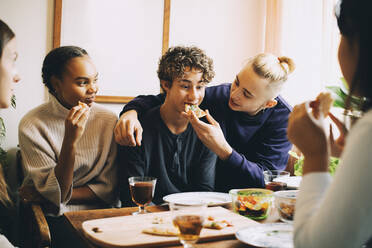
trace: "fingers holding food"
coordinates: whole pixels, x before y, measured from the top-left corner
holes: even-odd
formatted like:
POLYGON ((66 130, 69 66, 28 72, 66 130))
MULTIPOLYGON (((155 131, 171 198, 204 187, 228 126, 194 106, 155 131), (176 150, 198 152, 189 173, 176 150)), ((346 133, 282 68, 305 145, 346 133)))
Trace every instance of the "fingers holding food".
POLYGON ((205 116, 206 114, 206 112, 205 111, 201 109, 196 105, 185 104, 185 112, 189 114, 190 112, 194 112, 196 116, 196 117, 200 118, 205 116))
POLYGON ((310 102, 310 106, 312 109, 313 116, 317 119, 321 118, 320 117, 320 115, 321 113, 323 117, 327 117, 330 111, 330 109, 333 103, 333 100, 330 93, 329 92, 323 93, 324 92, 320 93, 314 101, 310 102))

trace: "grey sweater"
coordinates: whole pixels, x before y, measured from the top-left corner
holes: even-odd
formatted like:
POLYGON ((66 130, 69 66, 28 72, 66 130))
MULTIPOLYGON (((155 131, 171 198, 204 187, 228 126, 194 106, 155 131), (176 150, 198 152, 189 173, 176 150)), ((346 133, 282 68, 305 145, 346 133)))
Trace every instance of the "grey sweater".
POLYGON ((89 118, 82 136, 78 142, 76 153, 72 187, 66 199, 61 199, 61 191, 60 186, 55 174, 54 169, 57 164, 60 153, 65 132, 65 120, 69 110, 62 106, 54 96, 50 96, 50 101, 35 108, 25 115, 22 119, 19 126, 19 140, 25 177, 23 185, 34 185, 39 192, 47 199, 51 202, 56 205, 59 210, 58 215, 68 211, 97 208, 99 206, 87 205, 68 205, 74 187, 87 186, 101 199, 110 206, 117 205, 116 183, 117 184, 116 172, 117 168, 115 160, 116 154, 116 146, 113 137, 113 131, 117 118, 115 114, 99 105, 94 103, 91 108, 89 118))

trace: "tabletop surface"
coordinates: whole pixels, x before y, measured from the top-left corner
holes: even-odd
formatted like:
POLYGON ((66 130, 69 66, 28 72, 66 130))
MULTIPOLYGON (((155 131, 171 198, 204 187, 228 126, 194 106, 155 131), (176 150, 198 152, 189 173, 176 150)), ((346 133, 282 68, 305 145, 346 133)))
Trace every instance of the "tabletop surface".
MULTIPOLYGON (((129 208, 118 208, 108 209, 86 210, 71 212, 64 213, 64 216, 69 224, 70 224, 70 228, 74 231, 86 246, 84 247, 91 248, 96 248, 97 246, 92 243, 84 237, 82 227, 82 223, 88 220, 120 216, 131 215, 131 213, 136 211, 139 209, 136 207, 131 207, 129 208)), ((212 247, 215 248, 236 248, 249 247, 248 245, 244 244, 234 238, 229 240, 211 241, 197 244, 198 248, 212 247)), ((271 223, 279 221, 279 217, 277 211, 273 210, 266 220, 259 222, 264 223, 271 223)), ((149 212, 153 212, 168 211, 168 206, 149 206, 146 208, 149 212)), ((166 246, 169 247, 175 247, 179 248, 183 246, 179 245, 176 246, 166 246)), ((231 206, 227 206, 227 208, 231 208, 231 206)))

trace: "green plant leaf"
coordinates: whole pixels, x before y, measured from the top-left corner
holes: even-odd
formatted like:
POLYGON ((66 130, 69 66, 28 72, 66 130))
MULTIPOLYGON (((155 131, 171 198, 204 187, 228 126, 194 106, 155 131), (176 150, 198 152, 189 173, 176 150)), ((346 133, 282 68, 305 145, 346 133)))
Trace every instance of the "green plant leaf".
POLYGON ((3 120, 0 116, 0 138, 5 137, 6 131, 5 125, 3 120))
POLYGON ((13 94, 11 98, 11 105, 15 110, 16 106, 16 96, 13 94))
POLYGON ((343 77, 341 77, 340 80, 343 86, 347 91, 348 93, 349 91, 349 86, 345 78, 343 77))
MULTIPOLYGON (((294 175, 297 176, 302 176, 303 174, 303 169, 304 157, 305 156, 301 155, 297 160, 294 165, 294 175)), ((331 175, 333 176, 335 173, 337 168, 340 161, 339 158, 334 157, 330 157, 330 161, 329 166, 328 168, 331 175)), ((288 152, 292 155, 292 151, 288 152)))
POLYGON ((345 103, 347 98, 347 94, 340 88, 342 87, 336 86, 327 86, 326 89, 328 89, 332 95, 332 97, 334 100, 333 107, 345 108, 345 103))
POLYGON ((298 153, 292 152, 294 151, 289 151, 288 154, 297 159, 301 159, 300 158, 297 154, 298 153))

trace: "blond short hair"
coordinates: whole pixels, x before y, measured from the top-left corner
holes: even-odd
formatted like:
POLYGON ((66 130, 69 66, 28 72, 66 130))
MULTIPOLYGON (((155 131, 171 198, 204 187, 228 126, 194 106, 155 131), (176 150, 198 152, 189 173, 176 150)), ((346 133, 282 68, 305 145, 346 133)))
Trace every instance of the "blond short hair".
POLYGON ((295 68, 295 63, 291 58, 283 56, 279 57, 273 55, 268 53, 261 53, 249 59, 248 62, 252 67, 256 74, 263 78, 267 79, 271 81, 269 85, 274 91, 279 92, 284 84, 288 79, 288 75, 292 73, 295 68))

